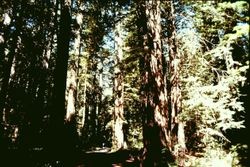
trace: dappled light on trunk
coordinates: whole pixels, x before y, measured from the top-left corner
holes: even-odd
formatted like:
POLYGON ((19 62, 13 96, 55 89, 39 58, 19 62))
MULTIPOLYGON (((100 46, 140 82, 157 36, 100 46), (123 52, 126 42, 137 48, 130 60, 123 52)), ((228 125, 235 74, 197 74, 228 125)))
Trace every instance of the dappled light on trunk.
POLYGON ((114 76, 115 74, 114 81, 114 93, 115 97, 114 106, 114 111, 113 118, 114 116, 113 135, 113 146, 112 146, 114 150, 125 149, 126 149, 126 144, 124 139, 123 124, 125 123, 124 112, 124 89, 122 65, 123 56, 123 52, 122 33, 121 35, 122 27, 122 22, 118 22, 116 25, 115 30, 115 47, 116 51, 115 55, 115 59, 114 76))

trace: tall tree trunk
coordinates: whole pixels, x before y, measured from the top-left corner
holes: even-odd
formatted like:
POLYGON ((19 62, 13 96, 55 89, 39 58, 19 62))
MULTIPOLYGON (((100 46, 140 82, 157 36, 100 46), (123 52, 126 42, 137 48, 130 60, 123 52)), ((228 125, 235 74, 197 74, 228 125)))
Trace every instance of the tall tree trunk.
POLYGON ((4 135, 4 127, 3 127, 6 122, 6 116, 7 112, 6 107, 6 100, 8 92, 10 82, 12 78, 12 77, 15 73, 15 69, 16 63, 15 59, 18 53, 20 43, 21 43, 20 31, 22 27, 23 23, 22 16, 22 12, 19 11, 18 6, 20 5, 19 2, 13 2, 13 6, 12 10, 13 16, 12 20, 14 20, 16 20, 15 21, 12 26, 14 25, 15 29, 12 33, 12 35, 9 31, 10 31, 11 21, 10 23, 11 20, 7 21, 4 20, 5 23, 7 27, 6 26, 6 34, 4 34, 3 45, 2 43, 3 47, 1 53, 3 53, 2 57, 3 63, 2 81, 0 91, 0 136, 0 147, 5 148, 6 148, 6 144, 2 143, 3 141, 2 137, 6 137, 4 135), (10 45, 9 51, 5 57, 5 50, 8 45, 8 41, 10 45), (10 42, 6 39, 9 38, 9 35, 12 39, 10 42), (19 13, 19 16, 16 14, 19 13), (7 32, 9 33, 8 35, 7 32))
MULTIPOLYGON (((3 56, 6 54, 4 52, 5 48, 3 48, 3 54, 2 56, 4 57, 3 62, 3 78, 0 91, 0 109, 1 119, 2 121, 4 106, 5 108, 5 102, 8 89, 8 87, 11 77, 15 72, 15 57, 17 53, 18 47, 21 41, 20 34, 20 29, 22 26, 22 20, 21 16, 17 16, 18 10, 18 2, 14 3, 13 4, 13 19, 11 20, 15 20, 14 25, 15 29, 12 34, 9 35, 12 37, 12 41, 9 43, 11 44, 10 47, 9 52, 7 56, 3 56)), ((8 40, 7 39, 3 39, 5 40, 3 46, 5 46, 7 47, 8 40)), ((3 34, 6 35, 8 34, 3 34)))
MULTIPOLYGON (((86 110, 86 100, 87 86, 87 77, 86 75, 84 79, 84 83, 83 98, 83 107, 80 111, 82 112, 80 114, 82 115, 81 124, 81 128, 83 128, 85 124, 86 110)), ((87 69, 86 70, 87 72, 87 69)))
POLYGON ((87 117, 86 118, 87 112, 86 114, 87 108, 87 89, 88 79, 88 75, 87 75, 88 73, 89 65, 88 61, 89 57, 90 56, 86 55, 86 64, 85 62, 83 70, 84 75, 82 76, 84 76, 83 89, 83 96, 82 94, 83 98, 82 103, 79 103, 82 105, 78 107, 82 108, 80 109, 79 110, 80 113, 78 114, 81 115, 81 135, 83 135, 82 132, 85 124, 85 120, 87 117))
POLYGON ((120 22, 116 24, 115 37, 115 47, 116 51, 115 58, 115 67, 114 71, 115 75, 114 82, 114 94, 115 98, 114 113, 113 117, 114 115, 113 136, 113 149, 116 150, 121 149, 125 147, 124 138, 123 128, 124 120, 124 113, 123 108, 124 102, 124 98, 123 94, 124 94, 123 82, 122 63, 123 56, 122 45, 121 28, 121 24, 120 22))
MULTIPOLYGON (((88 120, 89 124, 89 133, 91 137, 91 144, 95 144, 97 139, 100 136, 97 136, 97 130, 98 108, 98 102, 99 104, 98 98, 99 94, 98 87, 98 75, 96 71, 93 77, 91 90, 91 94, 89 98, 90 99, 89 104, 89 116, 88 120)), ((97 68, 97 64, 96 60, 93 60, 94 62, 92 66, 92 68, 96 70, 97 68)), ((95 53, 95 57, 97 56, 95 53)))
POLYGON ((66 90, 68 96, 65 98, 67 98, 67 102, 66 121, 68 122, 73 121, 71 120, 75 118, 76 107, 75 101, 76 103, 77 85, 78 66, 79 57, 81 53, 81 45, 80 47, 81 41, 81 34, 80 36, 81 30, 81 25, 83 21, 83 17, 81 13, 77 13, 76 17, 77 25, 75 32, 76 37, 75 38, 72 59, 69 65, 69 68, 67 82, 67 92, 66 90))
POLYGON ((61 0, 60 3, 61 11, 60 13, 59 26, 57 42, 57 52, 56 63, 55 74, 54 97, 54 106, 51 113, 51 137, 50 141, 52 145, 50 146, 53 152, 59 155, 54 156, 60 156, 67 145, 69 148, 70 143, 66 143, 66 138, 65 134, 68 135, 65 133, 64 120, 66 112, 65 103, 65 94, 67 74, 68 61, 69 57, 69 44, 71 32, 71 20, 70 9, 71 3, 70 5, 70 0, 61 0))
POLYGON ((170 121, 171 127, 170 131, 171 135, 172 146, 170 147, 174 148, 174 145, 178 144, 179 145, 178 150, 172 150, 177 153, 177 157, 179 158, 180 166, 183 166, 184 160, 183 160, 186 148, 185 141, 184 127, 183 122, 180 121, 182 120, 177 119, 178 114, 182 113, 181 112, 181 102, 182 96, 181 98, 180 81, 180 73, 179 75, 180 70, 181 56, 178 50, 178 44, 176 36, 175 18, 175 14, 173 2, 169 0, 169 26, 168 24, 169 32, 169 36, 168 40, 169 48, 170 65, 169 69, 170 75, 170 99, 171 103, 170 107, 171 113, 171 117, 170 121))
MULTIPOLYGON (((78 91, 79 85, 79 76, 80 62, 81 58, 80 58, 82 54, 81 34, 83 21, 83 15, 80 9, 83 5, 83 2, 81 1, 79 1, 77 5, 78 7, 79 12, 76 15, 77 26, 76 29, 76 34, 74 50, 75 56, 77 56, 76 59, 76 89, 75 100, 79 100, 78 94, 79 90, 78 91)), ((81 120, 84 120, 84 114, 82 114, 79 105, 80 107, 79 103, 75 103, 75 107, 78 111, 78 115, 79 117, 80 118, 81 115, 81 119, 80 119, 78 119, 77 125, 78 123, 78 134, 81 135, 81 133, 83 125, 80 124, 84 121, 81 120)))
POLYGON ((161 149, 166 147, 168 138, 167 136, 168 120, 167 99, 165 91, 166 86, 164 82, 163 65, 163 59, 161 41, 161 23, 160 0, 146 0, 144 6, 142 3, 142 7, 145 6, 144 10, 145 14, 144 18, 146 18, 146 24, 144 28, 144 50, 145 54, 140 66, 145 66, 141 71, 146 71, 142 73, 142 78, 143 84, 142 88, 144 112, 145 112, 143 136, 144 138, 144 159, 145 157, 144 166, 154 166, 159 165, 161 154, 161 149))

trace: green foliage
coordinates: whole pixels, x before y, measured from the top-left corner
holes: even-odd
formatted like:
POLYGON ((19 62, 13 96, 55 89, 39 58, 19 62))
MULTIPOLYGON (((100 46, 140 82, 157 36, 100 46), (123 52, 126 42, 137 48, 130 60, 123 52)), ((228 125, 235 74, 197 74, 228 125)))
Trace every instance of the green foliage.
POLYGON ((194 3, 196 16, 194 21, 197 32, 190 30, 193 33, 187 33, 179 37, 183 59, 182 77, 183 87, 183 112, 179 117, 186 122, 187 138, 188 149, 203 150, 203 158, 198 158, 194 164, 190 160, 191 166, 221 166, 229 166, 237 164, 237 153, 235 148, 234 151, 225 150, 225 145, 230 142, 226 136, 226 131, 230 129, 237 129, 244 128, 244 119, 241 115, 244 110, 243 104, 240 98, 244 95, 240 91, 240 87, 246 86, 246 74, 249 69, 248 53, 248 44, 241 46, 242 41, 249 41, 249 24, 246 22, 249 17, 245 15, 248 8, 248 3, 244 1, 232 3, 227 2, 215 4, 208 2, 200 4, 194 3), (237 53, 233 50, 237 48, 244 48, 245 52, 237 53), (196 43, 187 43, 192 39, 196 43), (189 131, 189 128, 195 128, 195 131, 189 131), (201 46, 195 48, 192 46, 201 46))
MULTIPOLYGON (((122 26, 123 44, 124 42, 123 51, 123 58, 121 66, 122 70, 123 77, 124 95, 124 115, 125 119, 124 130, 125 140, 129 148, 135 148, 140 149, 143 147, 142 132, 142 114, 140 110, 140 98, 139 100, 140 78, 139 67, 140 49, 138 46, 138 39, 137 28, 135 23, 138 19, 135 13, 135 6, 132 5, 130 9, 124 13, 127 13, 125 18, 122 21, 122 26)), ((112 126, 112 123, 109 124, 112 126)))

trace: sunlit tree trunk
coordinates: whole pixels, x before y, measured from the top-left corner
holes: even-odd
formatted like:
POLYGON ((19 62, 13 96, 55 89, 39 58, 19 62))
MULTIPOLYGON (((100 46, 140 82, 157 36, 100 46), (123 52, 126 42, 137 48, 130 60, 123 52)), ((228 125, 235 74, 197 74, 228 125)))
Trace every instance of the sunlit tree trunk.
POLYGON ((75 118, 75 103, 76 99, 75 101, 76 93, 76 84, 77 86, 76 79, 76 68, 74 64, 73 64, 69 66, 71 67, 70 68, 68 72, 67 85, 67 105, 66 114, 66 118, 65 118, 67 122, 71 122, 73 118, 74 120, 75 118))
POLYGON ((170 79, 170 88, 169 92, 170 94, 170 98, 171 106, 170 104, 171 113, 171 117, 170 121, 171 127, 170 131, 171 137, 171 145, 172 149, 175 147, 173 146, 178 144, 178 150, 173 150, 173 151, 178 154, 176 155, 179 159, 180 157, 179 164, 181 166, 185 165, 184 164, 183 158, 185 153, 186 147, 185 142, 184 125, 182 121, 178 119, 178 114, 182 113, 181 112, 181 98, 182 100, 180 85, 180 76, 181 56, 178 50, 178 44, 176 36, 175 14, 173 2, 169 0, 169 23, 168 27, 169 31, 168 43, 169 47, 169 61, 170 67, 169 65, 170 79))
MULTIPOLYGON (((89 60, 89 54, 85 54, 86 57, 83 59, 82 59, 84 62, 82 73, 83 73, 83 84, 81 87, 80 84, 82 83, 78 82, 78 88, 83 87, 83 92, 81 96, 82 96, 82 101, 80 101, 78 102, 79 108, 79 113, 78 113, 81 119, 79 120, 81 120, 80 125, 80 132, 79 130, 80 135, 83 135, 83 130, 85 123, 86 120, 84 119, 87 119, 87 96, 88 80, 89 78, 87 74, 88 74, 89 65, 88 60, 89 62, 88 58, 89 60)), ((81 62, 80 60, 79 64, 81 62)), ((78 98, 80 98, 79 96, 78 98)), ((79 74, 80 76, 80 73, 79 74)), ((80 78, 79 79, 80 81, 80 78)), ((80 90, 79 91, 80 93, 80 90)))
POLYGON ((123 112, 124 104, 124 95, 123 97, 124 91, 123 81, 122 62, 123 57, 122 44, 121 24, 120 22, 116 24, 115 35, 115 48, 116 52, 114 60, 115 60, 115 66, 114 71, 115 75, 114 80, 114 91, 115 101, 113 119, 114 123, 113 128, 113 142, 112 140, 113 145, 113 149, 116 150, 121 149, 125 147, 124 139, 123 126, 125 120, 124 119, 124 110, 123 112))
POLYGON ((144 128, 143 132, 144 142, 144 166, 154 166, 159 165, 161 154, 161 149, 167 146, 167 142, 168 138, 167 134, 168 122, 168 118, 167 99, 165 91, 164 77, 163 70, 163 60, 161 38, 161 20, 160 1, 156 0, 147 0, 144 5, 146 9, 144 9, 146 21, 144 39, 144 50, 145 54, 140 67, 144 66, 142 76, 143 85, 142 89, 144 110, 144 128))
POLYGON ((79 57, 81 53, 81 37, 80 32, 81 34, 81 28, 80 28, 83 21, 83 17, 81 13, 77 13, 76 17, 77 25, 76 29, 75 30, 75 39, 73 48, 73 52, 72 59, 69 65, 69 69, 67 74, 68 78, 67 79, 67 94, 66 99, 67 97, 67 103, 66 118, 65 118, 67 122, 69 122, 73 119, 75 119, 76 109, 76 103, 77 85, 78 66, 79 57))
MULTIPOLYGON (((76 37, 75 39, 74 54, 76 57, 76 87, 75 96, 75 100, 78 101, 77 104, 75 101, 75 107, 77 111, 78 109, 78 113, 76 113, 78 117, 77 122, 78 128, 77 126, 78 135, 81 136, 82 134, 82 130, 84 125, 85 117, 85 110, 86 106, 85 105, 86 101, 86 97, 84 97, 83 106, 84 104, 84 109, 81 109, 81 102, 79 102, 79 93, 80 92, 79 88, 80 84, 79 80, 80 76, 80 72, 81 56, 83 55, 82 48, 81 36, 83 20, 83 15, 81 10, 80 10, 84 4, 83 5, 83 1, 79 1, 77 2, 78 10, 79 10, 76 15, 76 20, 77 26, 75 30, 76 37)), ((85 80, 84 91, 84 96, 86 96, 86 77, 83 79, 85 80)))

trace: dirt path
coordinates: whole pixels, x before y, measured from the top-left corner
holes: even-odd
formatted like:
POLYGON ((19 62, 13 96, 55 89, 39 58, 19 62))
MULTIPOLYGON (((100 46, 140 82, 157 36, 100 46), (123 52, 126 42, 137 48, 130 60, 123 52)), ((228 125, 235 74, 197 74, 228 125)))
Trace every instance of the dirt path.
POLYGON ((136 167, 138 166, 139 167, 140 162, 139 164, 138 156, 134 155, 135 154, 128 150, 121 150, 113 153, 105 152, 89 152, 85 153, 82 157, 85 157, 77 164, 78 166, 76 167, 136 167))
POLYGON ((122 150, 115 152, 92 151, 86 152, 82 151, 78 151, 72 154, 66 152, 62 158, 58 158, 57 156, 52 155, 48 152, 42 151, 31 151, 9 150, 5 150, 1 155, 1 162, 0 166, 13 167, 21 166, 30 167, 139 167, 138 153, 133 152, 129 150, 122 150))

